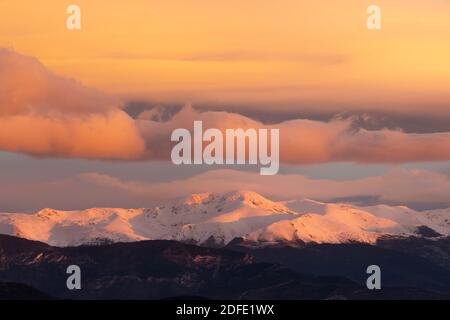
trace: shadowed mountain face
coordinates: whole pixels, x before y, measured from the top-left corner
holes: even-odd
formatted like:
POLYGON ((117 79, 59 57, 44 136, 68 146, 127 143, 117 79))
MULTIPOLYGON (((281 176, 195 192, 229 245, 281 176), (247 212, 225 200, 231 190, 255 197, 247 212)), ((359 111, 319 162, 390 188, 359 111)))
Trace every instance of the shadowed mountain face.
POLYGON ((331 299, 344 298, 351 299, 382 298, 386 299, 399 298, 442 298, 444 295, 420 289, 409 289, 404 287, 386 288, 379 292, 369 291, 365 286, 341 276, 329 275, 315 275, 297 272, 277 263, 258 261, 250 254, 231 250, 206 248, 172 241, 147 241, 96 246, 72 247, 61 248, 49 246, 43 243, 2 235, 0 235, 0 282, 21 282, 57 298, 86 299, 160 299, 181 296, 198 296, 216 299, 331 299), (81 268, 82 290, 69 291, 66 286, 66 268, 74 263, 81 268))
POLYGON ((51 299, 49 296, 31 287, 24 284, 18 283, 6 283, 0 282, 0 300, 47 300, 51 299))
POLYGON ((450 238, 428 239, 413 237, 409 238, 387 238, 378 241, 376 245, 371 245, 358 243, 340 244, 303 244, 295 246, 281 245, 270 247, 254 246, 237 239, 228 245, 228 249, 247 253, 253 255, 255 263, 262 261, 282 264, 296 272, 326 276, 330 275, 345 277, 363 285, 367 280, 366 268, 370 265, 378 265, 382 272, 382 285, 386 287, 399 287, 420 288, 450 294, 450 238))

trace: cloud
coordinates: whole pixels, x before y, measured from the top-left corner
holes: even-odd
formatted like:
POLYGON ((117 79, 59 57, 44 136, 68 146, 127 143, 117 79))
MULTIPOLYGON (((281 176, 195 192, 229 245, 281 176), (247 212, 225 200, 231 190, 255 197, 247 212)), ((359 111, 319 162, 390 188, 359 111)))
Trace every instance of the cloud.
POLYGON ((450 177, 448 173, 395 167, 381 175, 348 180, 319 179, 311 178, 301 174, 281 174, 269 177, 253 172, 225 169, 208 171, 188 177, 156 181, 152 176, 142 177, 123 174, 123 165, 116 173, 107 173, 103 167, 89 166, 93 171, 81 171, 81 173, 66 170, 56 175, 48 173, 41 174, 37 167, 26 171, 26 176, 21 178, 20 173, 11 175, 3 174, 0 185, 0 196, 1 210, 21 211, 28 210, 36 210, 48 207, 71 210, 92 207, 151 207, 165 201, 195 193, 208 192, 224 192, 242 189, 253 190, 269 198, 276 200, 284 200, 308 198, 318 200, 335 202, 340 201, 344 202, 353 201, 362 204, 382 204, 405 205, 416 208, 450 207, 450 177))
POLYGON ((450 160, 450 133, 411 134, 396 130, 383 129, 379 130, 368 130, 354 127, 351 119, 335 119, 325 122, 300 119, 286 121, 271 125, 267 125, 239 114, 224 112, 199 112, 188 106, 183 109, 169 120, 164 122, 149 121, 138 119, 138 125, 147 145, 147 156, 154 159, 167 160, 173 145, 170 141, 170 133, 177 128, 186 128, 192 130, 194 120, 202 120, 204 129, 217 128, 223 131, 228 128, 256 129, 261 128, 278 128, 280 132, 280 158, 282 162, 292 164, 304 164, 334 162, 383 163, 394 163, 424 161, 443 161, 450 160))
POLYGON ((79 176, 81 180, 101 188, 118 191, 122 194, 127 194, 138 199, 156 199, 165 200, 185 196, 192 193, 209 192, 224 192, 242 189, 253 190, 270 198, 282 200, 309 198, 319 200, 330 201, 347 198, 366 198, 375 199, 377 203, 386 203, 414 205, 421 204, 450 206, 450 177, 443 173, 421 170, 408 170, 400 168, 395 168, 383 175, 344 181, 340 181, 324 179, 313 179, 297 174, 279 175, 268 177, 262 176, 257 173, 232 170, 212 170, 186 179, 157 183, 130 181, 123 180, 107 175, 96 173, 86 173, 79 176))
POLYGON ((111 98, 93 89, 87 88, 75 81, 56 76, 50 72, 34 58, 24 56, 8 50, 0 49, 0 150, 19 152, 40 156, 77 157, 103 159, 139 159, 145 151, 144 143, 136 127, 133 119, 119 108, 119 104, 111 98))
POLYGON ((52 114, 57 114, 63 112, 64 114, 73 113, 79 114, 84 113, 103 112, 114 108, 117 101, 93 89, 84 86, 74 80, 57 76, 50 72, 36 58, 21 55, 6 49, 0 49, 0 115, 10 115, 27 113, 52 114))
POLYGON ((169 160, 173 144, 170 139, 172 131, 178 128, 192 129, 194 120, 203 120, 204 129, 217 127, 223 131, 229 128, 280 128, 280 162, 294 165, 331 162, 392 163, 423 161, 450 161, 450 132, 414 134, 390 129, 369 130, 354 127, 352 119, 332 119, 328 121, 318 121, 302 119, 294 119, 269 125, 237 113, 212 111, 200 112, 188 106, 168 117, 164 110, 144 111, 137 118, 133 118, 122 110, 120 104, 114 99, 74 81, 54 75, 35 59, 21 55, 9 50, 0 49, 0 150, 24 153, 42 157, 71 157, 95 159, 146 160, 169 160))
POLYGON ((144 150, 144 145, 134 125, 133 120, 118 109, 104 114, 92 114, 84 116, 56 117, 50 117, 39 115, 17 115, 6 117, 0 117, 0 146, 5 150, 17 152, 24 152, 36 156, 76 157, 98 159, 138 159, 144 150))

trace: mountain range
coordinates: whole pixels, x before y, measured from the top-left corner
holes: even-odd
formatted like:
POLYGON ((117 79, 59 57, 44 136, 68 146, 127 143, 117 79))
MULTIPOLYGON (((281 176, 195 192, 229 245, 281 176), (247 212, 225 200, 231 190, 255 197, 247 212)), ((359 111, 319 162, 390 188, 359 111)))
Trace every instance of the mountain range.
POLYGON ((120 208, 95 208, 78 211, 44 209, 34 213, 0 213, 0 299, 173 299, 177 297, 219 299, 447 299, 450 295, 450 209, 418 211, 402 206, 377 205, 364 207, 341 203, 327 203, 306 199, 286 201, 272 201, 252 191, 238 191, 219 194, 203 193, 168 202, 153 208, 124 209, 120 208), (68 290, 66 286, 66 268, 73 263, 81 268, 83 281, 82 290, 68 290), (366 286, 368 265, 379 265, 382 273, 382 290, 368 290, 366 286))
POLYGON ((234 242, 225 248, 209 248, 168 240, 150 240, 134 242, 72 247, 54 247, 43 243, 0 234, 0 299, 101 299, 193 299, 280 299, 444 299, 450 296, 450 270, 439 266, 424 258, 403 252, 361 244, 327 245, 313 244, 303 248, 292 247, 276 248, 250 248, 234 242), (367 263, 379 263, 383 271, 382 290, 368 290, 365 284, 367 263), (66 284, 67 275, 66 268, 74 263, 81 269, 81 290, 68 290, 66 284))
POLYGON ((286 243, 293 245, 304 243, 320 243, 341 244, 353 242, 375 244, 380 238, 417 236, 427 238, 438 238, 450 235, 450 209, 418 211, 402 206, 379 205, 363 207, 340 203, 327 203, 306 199, 276 202, 250 191, 237 191, 219 194, 206 193, 196 194, 151 208, 124 209, 120 208, 95 208, 78 211, 66 211, 50 209, 44 209, 34 213, 0 213, 0 233, 43 242, 55 246, 76 246, 86 244, 98 244, 147 240, 174 240, 186 243, 210 246, 225 246, 235 239, 243 239, 248 245, 259 246, 268 246, 286 243))

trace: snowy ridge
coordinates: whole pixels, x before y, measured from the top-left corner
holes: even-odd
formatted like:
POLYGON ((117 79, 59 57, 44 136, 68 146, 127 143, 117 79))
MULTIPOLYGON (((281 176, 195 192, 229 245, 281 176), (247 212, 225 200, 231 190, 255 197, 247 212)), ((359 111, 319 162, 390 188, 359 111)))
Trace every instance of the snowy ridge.
POLYGON ((406 207, 381 205, 366 207, 358 207, 346 204, 324 203, 307 199, 278 202, 272 201, 254 192, 248 191, 238 191, 220 194, 205 193, 197 194, 156 207, 147 209, 95 208, 79 211, 64 211, 49 209, 43 209, 33 214, 15 213, 0 213, 0 233, 41 241, 56 246, 72 246, 110 242, 126 242, 143 240, 168 239, 203 244, 225 245, 235 238, 242 238, 246 241, 263 245, 281 242, 294 242, 339 243, 354 242, 375 243, 380 236, 401 236, 418 235, 417 231, 419 227, 426 227, 438 234, 445 236, 450 235, 450 209, 444 209, 419 212, 406 207))

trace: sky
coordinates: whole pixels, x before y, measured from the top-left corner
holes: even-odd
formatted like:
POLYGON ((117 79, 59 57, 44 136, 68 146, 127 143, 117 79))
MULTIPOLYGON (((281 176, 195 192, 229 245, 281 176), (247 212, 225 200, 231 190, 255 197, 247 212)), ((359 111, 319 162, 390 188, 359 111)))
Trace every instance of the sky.
POLYGON ((450 2, 443 0, 356 1, 249 0, 87 1, 42 0, 37 5, 29 2, 1 0, 0 9, 0 211, 37 210, 43 207, 74 209, 96 206, 144 206, 192 192, 217 191, 247 187, 276 198, 307 197, 330 201, 338 199, 411 205, 422 208, 450 206, 450 136, 450 18, 450 2), (201 119, 208 128, 281 128, 281 168, 279 176, 264 180, 253 167, 175 167, 170 161, 170 132, 179 127, 191 128, 193 121, 201 119), (382 30, 368 30, 366 8, 375 3, 382 9, 382 30), (66 7, 76 3, 81 9, 81 30, 68 30, 66 7))
POLYGON ((424 107, 432 108, 436 114, 450 116, 446 102, 449 98, 448 85, 450 78, 450 43, 445 41, 450 33, 449 2, 445 0, 416 0, 378 1, 352 0, 335 1, 271 0, 202 0, 188 1, 178 0, 160 1, 156 0, 76 1, 81 9, 82 30, 68 31, 65 24, 67 6, 73 2, 54 0, 43 0, 37 5, 20 1, 0 1, 0 43, 21 53, 37 57, 54 72, 81 81, 85 84, 122 97, 166 101, 220 104, 238 104, 260 109, 275 108, 287 111, 301 107, 335 111, 350 108, 421 113, 424 107), (376 2, 382 10, 382 30, 374 32, 366 28, 367 6, 376 2))

